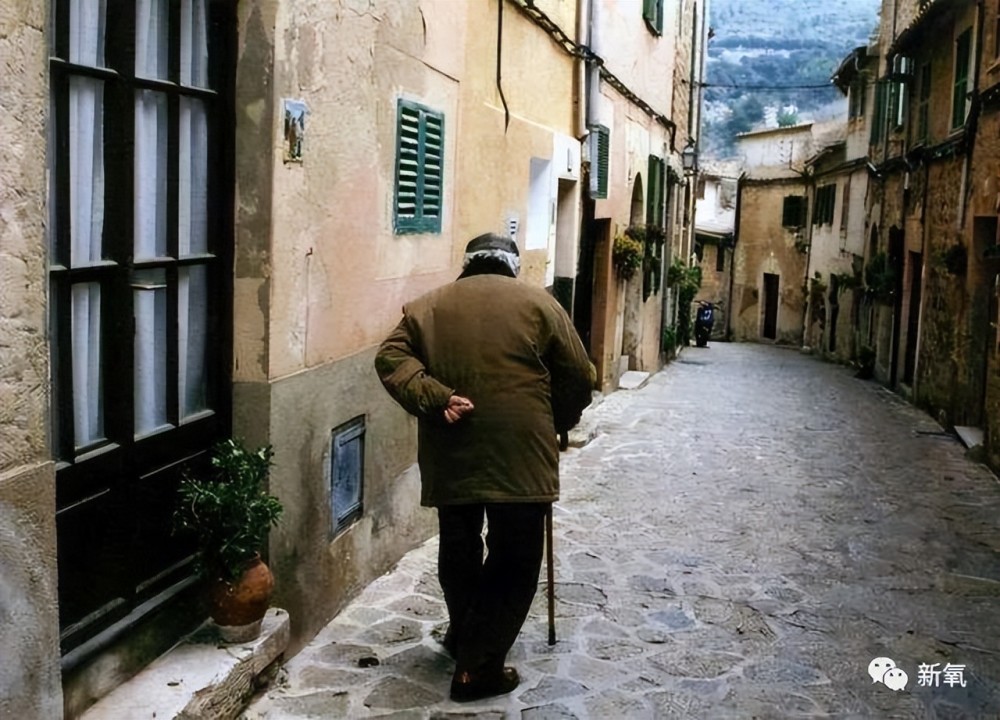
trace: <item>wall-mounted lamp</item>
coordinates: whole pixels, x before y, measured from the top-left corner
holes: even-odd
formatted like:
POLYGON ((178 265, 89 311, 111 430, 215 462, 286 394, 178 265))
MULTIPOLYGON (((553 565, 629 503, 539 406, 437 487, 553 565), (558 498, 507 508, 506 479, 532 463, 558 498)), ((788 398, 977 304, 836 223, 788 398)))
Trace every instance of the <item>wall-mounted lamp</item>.
POLYGON ((681 154, 683 168, 686 176, 692 176, 696 174, 698 166, 698 159, 697 144, 693 139, 689 138, 685 147, 681 154))

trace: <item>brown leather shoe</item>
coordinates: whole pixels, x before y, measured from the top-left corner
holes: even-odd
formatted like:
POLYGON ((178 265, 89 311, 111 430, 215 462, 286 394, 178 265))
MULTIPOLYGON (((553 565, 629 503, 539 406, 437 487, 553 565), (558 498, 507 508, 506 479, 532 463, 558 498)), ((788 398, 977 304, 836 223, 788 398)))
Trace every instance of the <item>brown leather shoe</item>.
POLYGON ((468 702, 506 694, 512 691, 519 685, 520 679, 516 669, 512 667, 504 667, 500 672, 494 675, 479 675, 464 671, 456 672, 451 683, 450 697, 454 702, 468 702))

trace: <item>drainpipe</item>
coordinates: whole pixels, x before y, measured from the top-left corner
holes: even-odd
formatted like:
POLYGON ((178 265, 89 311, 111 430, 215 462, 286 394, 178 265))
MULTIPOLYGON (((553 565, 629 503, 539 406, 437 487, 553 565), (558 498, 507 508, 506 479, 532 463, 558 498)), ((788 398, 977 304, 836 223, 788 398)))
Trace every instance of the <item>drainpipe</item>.
MULTIPOLYGON (((587 37, 589 41, 589 48, 594 55, 601 56, 600 30, 599 5, 600 0, 583 0, 587 7, 587 37)), ((588 80, 587 87, 587 107, 586 111, 587 123, 591 124, 599 120, 596 116, 598 105, 600 86, 600 76, 597 64, 585 67, 588 80)))
MULTIPOLYGON (((576 136, 582 141, 588 134, 589 107, 587 72, 587 60, 583 58, 578 58, 576 67, 577 83, 576 136)), ((590 45, 590 27, 591 15, 590 0, 578 0, 577 7, 577 19, 576 40, 578 45, 588 50, 590 45)))

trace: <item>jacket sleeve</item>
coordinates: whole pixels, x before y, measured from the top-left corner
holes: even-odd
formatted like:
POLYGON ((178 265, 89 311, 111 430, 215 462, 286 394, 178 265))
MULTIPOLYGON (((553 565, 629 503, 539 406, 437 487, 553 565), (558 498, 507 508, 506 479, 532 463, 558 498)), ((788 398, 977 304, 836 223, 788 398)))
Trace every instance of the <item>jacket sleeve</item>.
POLYGON ((404 317, 381 345, 376 355, 375 368, 380 380, 392 398, 409 413, 421 419, 442 419, 441 415, 454 391, 429 375, 419 349, 419 333, 411 319, 406 315, 404 310, 404 317))
POLYGON ((551 400, 556 433, 568 431, 578 423, 584 409, 592 402, 592 391, 596 383, 596 372, 570 319, 562 307, 557 305, 552 312, 552 333, 545 361, 551 377, 551 400))

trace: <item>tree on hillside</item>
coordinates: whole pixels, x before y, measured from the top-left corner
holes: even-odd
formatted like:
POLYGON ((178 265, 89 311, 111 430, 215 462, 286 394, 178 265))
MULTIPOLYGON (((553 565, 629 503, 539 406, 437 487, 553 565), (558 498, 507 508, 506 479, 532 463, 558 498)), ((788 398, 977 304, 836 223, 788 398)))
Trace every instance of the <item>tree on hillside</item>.
POLYGON ((730 139, 741 133, 749 131, 764 119, 764 106, 758 96, 744 94, 730 107, 731 111, 724 124, 724 134, 730 139))

